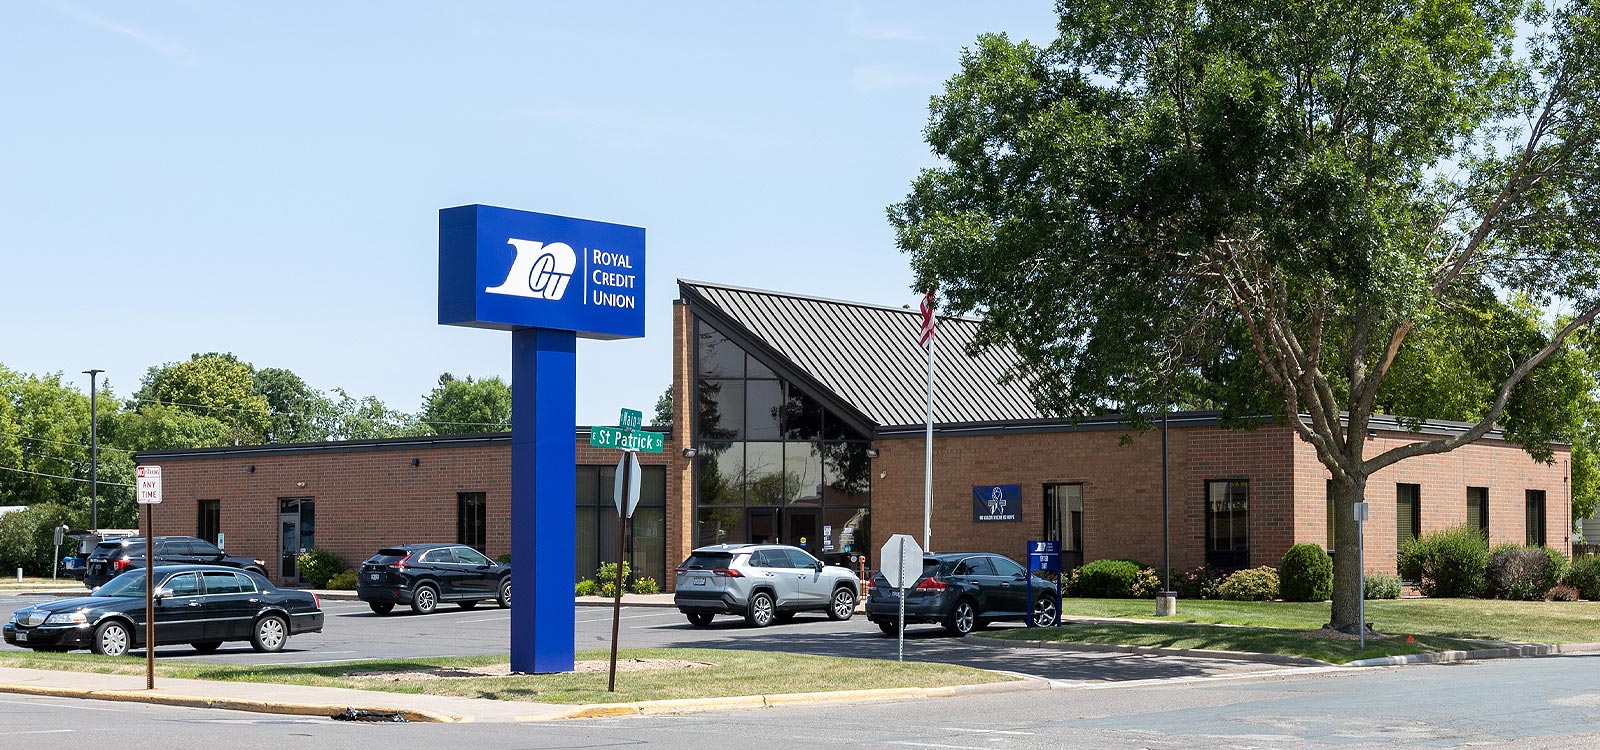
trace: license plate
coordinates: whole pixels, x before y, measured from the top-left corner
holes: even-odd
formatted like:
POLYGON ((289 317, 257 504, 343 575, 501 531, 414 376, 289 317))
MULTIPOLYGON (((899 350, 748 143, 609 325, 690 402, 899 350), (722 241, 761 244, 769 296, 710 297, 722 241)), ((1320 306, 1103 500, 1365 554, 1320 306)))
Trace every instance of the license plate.
POLYGON ((382 575, 378 573, 368 573, 368 579, 372 581, 377 581, 382 579, 382 575))
POLYGON ((28 641, 28 634, 24 632, 16 632, 16 642, 24 642, 28 641))
POLYGON ((709 578, 705 577, 696 577, 692 579, 693 585, 700 586, 709 585, 709 578))

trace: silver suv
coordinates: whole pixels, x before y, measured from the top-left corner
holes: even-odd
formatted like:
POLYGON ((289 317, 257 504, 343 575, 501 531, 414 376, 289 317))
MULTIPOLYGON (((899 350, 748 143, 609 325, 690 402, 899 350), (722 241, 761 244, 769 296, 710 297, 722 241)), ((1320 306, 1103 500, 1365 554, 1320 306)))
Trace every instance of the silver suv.
POLYGON ((802 611, 824 611, 831 620, 848 620, 854 614, 860 583, 859 578, 847 568, 826 565, 797 547, 770 544, 726 544, 698 548, 676 570, 676 590, 674 603, 696 627, 708 626, 716 614, 741 614, 753 627, 764 627, 775 621, 783 621, 802 611))

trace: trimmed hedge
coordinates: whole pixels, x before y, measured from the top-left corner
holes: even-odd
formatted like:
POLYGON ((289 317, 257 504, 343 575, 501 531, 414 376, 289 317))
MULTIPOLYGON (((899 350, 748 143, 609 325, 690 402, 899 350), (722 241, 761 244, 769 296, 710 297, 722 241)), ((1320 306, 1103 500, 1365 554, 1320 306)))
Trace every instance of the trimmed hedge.
POLYGON ((1292 546, 1282 557, 1278 570, 1280 597, 1286 601, 1306 602, 1323 601, 1331 599, 1333 583, 1333 564, 1331 556, 1317 544, 1303 543, 1292 546))
POLYGON ((337 574, 327 581, 326 588, 332 590, 356 590, 358 582, 358 575, 357 571, 351 570, 346 570, 337 574))
POLYGON ((1270 601, 1278 598, 1279 588, 1279 580, 1277 570, 1270 566, 1262 566, 1257 568, 1242 570, 1229 575, 1218 588, 1221 599, 1239 601, 1270 601))
POLYGON ((1600 601, 1600 555, 1589 555, 1573 560, 1569 569, 1568 578, 1569 583, 1577 589, 1583 599, 1593 601, 1600 601))
POLYGON ((1125 560, 1106 559, 1092 561, 1078 568, 1073 579, 1070 595, 1087 598, 1133 598, 1135 585, 1144 566, 1135 561, 1125 560))
POLYGON ((1484 577, 1489 554, 1483 532, 1476 527, 1461 525, 1408 540, 1401 544, 1399 552, 1399 566, 1402 577, 1417 581, 1420 592, 1429 597, 1477 597, 1483 592, 1485 581, 1484 577))
POLYGON ((1381 573, 1364 575, 1364 598, 1369 600, 1388 599, 1398 599, 1402 591, 1402 584, 1400 578, 1394 575, 1381 573))

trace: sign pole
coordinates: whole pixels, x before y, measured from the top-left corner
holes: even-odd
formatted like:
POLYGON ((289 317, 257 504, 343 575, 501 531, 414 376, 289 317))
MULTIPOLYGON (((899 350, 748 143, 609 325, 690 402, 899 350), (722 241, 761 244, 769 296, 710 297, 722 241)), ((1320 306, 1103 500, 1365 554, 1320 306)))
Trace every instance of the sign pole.
POLYGON ((1366 633, 1367 628, 1364 611, 1365 594, 1364 589, 1364 522, 1367 516, 1367 507, 1365 502, 1355 503, 1355 514, 1358 532, 1357 538, 1358 556, 1358 567, 1361 573, 1358 588, 1358 625, 1360 648, 1365 651, 1366 633))
MULTIPOLYGON (((905 611, 906 581, 902 580, 898 590, 899 607, 898 612, 898 648, 897 659, 903 663, 904 632, 905 624, 905 611)), ((899 554, 898 569, 903 571, 905 566, 905 546, 902 542, 899 546, 899 554)))
POLYGON ((615 682, 620 622, 620 608, 623 586, 623 568, 625 557, 625 546, 630 508, 625 501, 631 487, 631 455, 625 452, 622 467, 621 477, 617 477, 624 501, 618 504, 619 522, 619 543, 616 567, 617 572, 614 596, 614 605, 608 688, 608 692, 615 692, 615 682))
POLYGON ((150 503, 144 503, 145 527, 146 627, 145 640, 146 662, 146 689, 154 690, 155 630, 154 588, 155 584, 153 565, 155 549, 155 542, 153 532, 153 518, 150 503))

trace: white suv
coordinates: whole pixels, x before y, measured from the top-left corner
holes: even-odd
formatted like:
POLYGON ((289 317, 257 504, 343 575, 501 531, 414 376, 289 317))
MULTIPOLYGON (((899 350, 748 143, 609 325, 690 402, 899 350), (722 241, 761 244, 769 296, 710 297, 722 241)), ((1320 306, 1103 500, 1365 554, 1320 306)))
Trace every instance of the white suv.
POLYGON ((730 544, 698 548, 676 570, 676 590, 674 603, 694 626, 708 626, 716 614, 740 614, 753 627, 764 627, 775 621, 785 620, 802 611, 823 611, 833 620, 847 620, 854 614, 860 583, 859 578, 847 568, 826 565, 799 548, 785 545, 759 544, 730 544))

